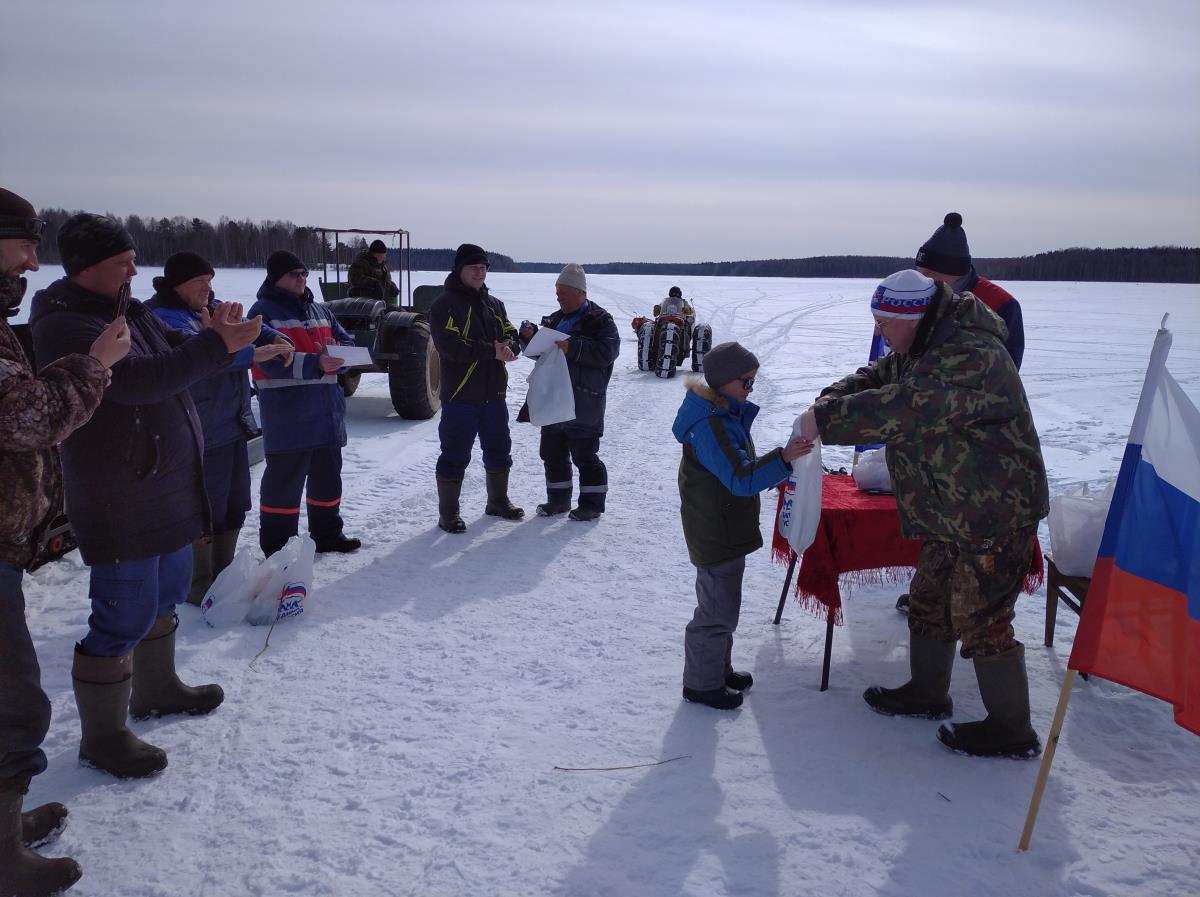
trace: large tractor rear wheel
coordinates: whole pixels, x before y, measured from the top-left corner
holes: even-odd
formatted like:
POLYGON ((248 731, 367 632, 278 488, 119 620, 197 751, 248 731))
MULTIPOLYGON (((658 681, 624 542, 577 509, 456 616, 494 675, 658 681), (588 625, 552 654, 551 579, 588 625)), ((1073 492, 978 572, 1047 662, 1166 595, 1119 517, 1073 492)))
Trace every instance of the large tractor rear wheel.
POLYGON ((421 319, 398 333, 396 341, 396 351, 400 358, 390 361, 388 370, 390 394, 393 406, 400 417, 412 420, 423 420, 431 418, 440 409, 440 359, 432 344, 429 324, 421 319))
POLYGON ((678 347, 683 336, 680 326, 671 322, 666 322, 660 327, 656 340, 657 356, 654 360, 654 374, 660 378, 673 378, 676 373, 678 361, 678 347))

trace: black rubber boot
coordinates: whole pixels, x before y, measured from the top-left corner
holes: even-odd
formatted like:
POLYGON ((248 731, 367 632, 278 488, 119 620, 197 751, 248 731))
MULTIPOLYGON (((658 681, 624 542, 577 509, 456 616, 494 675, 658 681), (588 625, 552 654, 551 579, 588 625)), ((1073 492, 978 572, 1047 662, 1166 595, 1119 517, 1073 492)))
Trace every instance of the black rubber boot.
POLYGON ((44 846, 55 841, 67 825, 68 810, 62 803, 52 802, 22 813, 22 841, 27 847, 34 848, 44 846))
POLYGON ((754 680, 751 673, 742 671, 736 671, 730 670, 725 675, 725 684, 727 688, 739 691, 745 691, 751 688, 754 680))
POLYGON ((185 685, 178 677, 175 668, 175 649, 178 620, 174 613, 159 618, 135 649, 133 655, 132 697, 130 703, 130 712, 135 720, 184 713, 191 715, 204 715, 211 712, 223 702, 223 691, 219 685, 211 684, 195 687, 185 685))
POLYGON ((1024 661, 1024 647, 1020 645, 1001 654, 974 658, 976 675, 987 716, 983 721, 942 725, 936 733, 939 741, 951 750, 973 756, 1031 759, 1041 754, 1041 744, 1031 725, 1027 676, 1024 661))
POLYGON ((581 504, 570 512, 569 517, 571 520, 588 522, 599 518, 603 512, 593 507, 581 504))
POLYGON ((462 480, 453 480, 437 477, 437 484, 439 503, 439 515, 438 526, 447 533, 458 534, 466 531, 466 526, 460 515, 460 497, 462 485, 462 480))
POLYGON ((127 728, 133 671, 133 653, 114 658, 88 656, 76 646, 72 675, 75 695, 81 721, 82 737, 79 754, 81 764, 107 772, 119 778, 143 778, 159 772, 167 766, 167 757, 164 751, 137 738, 127 728))
POLYGON ((569 501, 565 502, 560 502, 548 501, 545 503, 537 505, 536 510, 537 517, 548 517, 560 515, 571 510, 571 505, 569 501))
POLYGON ((716 689, 702 691, 685 687, 683 689, 683 698, 689 702, 698 703, 720 710, 730 710, 735 709, 743 703, 743 697, 741 692, 723 686, 716 689))
POLYGON ((236 553, 240 529, 215 533, 212 538, 212 574, 215 579, 232 561, 236 553))
POLYGON ((936 641, 910 632, 910 681, 895 689, 872 686, 865 691, 863 697, 870 707, 881 714, 938 720, 949 718, 953 712, 953 704, 948 692, 957 642, 936 641))
POLYGON ((508 497, 509 470, 486 470, 487 503, 485 507, 485 514, 511 520, 518 520, 524 518, 524 510, 512 504, 508 497))
POLYGON ((315 553, 351 553, 358 550, 361 546, 361 540, 340 534, 334 537, 315 540, 315 553))
POLYGON ((203 598, 213 581, 215 574, 213 568, 213 547, 210 539, 203 539, 192 542, 193 562, 193 570, 190 588, 186 599, 187 603, 197 606, 201 605, 203 598))
POLYGON ((82 870, 74 860, 69 858, 45 858, 32 851, 23 843, 21 805, 29 783, 27 778, 0 779, 0 893, 6 897, 50 897, 65 891, 81 878, 82 870))

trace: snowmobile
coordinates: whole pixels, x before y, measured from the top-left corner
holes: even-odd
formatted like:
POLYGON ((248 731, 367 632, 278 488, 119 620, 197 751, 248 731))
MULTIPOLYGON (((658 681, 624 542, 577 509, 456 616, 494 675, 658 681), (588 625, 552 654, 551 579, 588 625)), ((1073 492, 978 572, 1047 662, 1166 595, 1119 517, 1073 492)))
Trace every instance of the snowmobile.
POLYGON ((697 372, 703 370, 703 358, 712 345, 711 327, 706 324, 695 324, 693 316, 684 313, 682 297, 672 296, 662 301, 658 315, 652 319, 642 316, 633 319, 632 324, 638 339, 638 370, 652 370, 658 378, 672 378, 691 354, 691 371, 697 372))

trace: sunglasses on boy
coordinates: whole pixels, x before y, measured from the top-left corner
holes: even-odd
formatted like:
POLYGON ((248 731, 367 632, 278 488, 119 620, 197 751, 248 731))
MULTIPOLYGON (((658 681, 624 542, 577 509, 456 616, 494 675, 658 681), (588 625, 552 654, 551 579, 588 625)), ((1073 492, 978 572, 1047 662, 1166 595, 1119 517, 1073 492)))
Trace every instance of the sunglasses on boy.
POLYGON ((751 377, 749 378, 742 378, 740 381, 744 389, 748 391, 753 389, 755 383, 756 377, 751 377))

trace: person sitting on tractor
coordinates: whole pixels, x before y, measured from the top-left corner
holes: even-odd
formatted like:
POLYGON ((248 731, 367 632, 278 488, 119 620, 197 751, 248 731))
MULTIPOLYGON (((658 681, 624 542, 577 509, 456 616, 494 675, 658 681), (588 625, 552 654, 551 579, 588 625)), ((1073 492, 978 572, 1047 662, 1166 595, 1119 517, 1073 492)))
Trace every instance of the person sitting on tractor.
POLYGON ((668 297, 660 303, 655 305, 653 309, 653 316, 657 317, 661 314, 675 314, 684 317, 689 329, 694 322, 695 318, 694 308, 682 296, 681 288, 677 286, 672 286, 669 291, 668 297))
POLYGON ((389 302, 399 295, 399 289, 392 279, 386 262, 387 248, 382 240, 375 239, 366 250, 362 251, 351 265, 347 275, 349 286, 347 297, 359 297, 380 299, 389 302))

